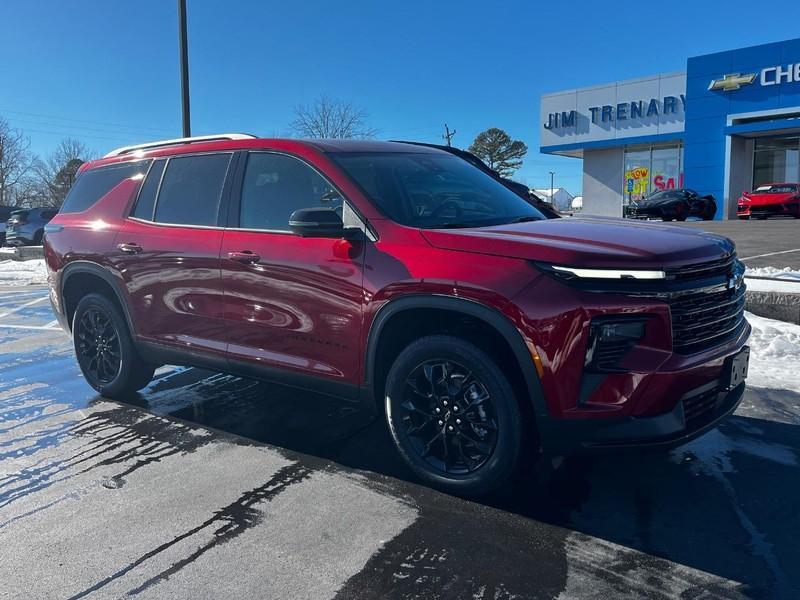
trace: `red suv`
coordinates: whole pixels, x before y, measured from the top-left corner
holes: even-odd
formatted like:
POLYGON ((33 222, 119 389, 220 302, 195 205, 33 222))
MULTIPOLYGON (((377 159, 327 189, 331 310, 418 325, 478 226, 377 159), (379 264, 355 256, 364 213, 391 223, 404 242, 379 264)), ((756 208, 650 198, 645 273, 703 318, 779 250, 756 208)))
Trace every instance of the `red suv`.
POLYGON ((120 397, 145 387, 161 363, 192 365, 275 381, 344 398, 384 416, 401 456, 424 482, 458 493, 484 493, 504 483, 530 451, 563 454, 623 447, 670 447, 706 431, 735 409, 744 392, 750 328, 744 317, 743 268, 729 239, 693 230, 604 218, 544 219, 540 212, 501 182, 457 156, 435 148, 393 142, 272 140, 236 134, 171 141, 120 149, 84 165, 61 210, 46 229, 45 248, 53 310, 70 333, 85 379, 104 396, 120 397))

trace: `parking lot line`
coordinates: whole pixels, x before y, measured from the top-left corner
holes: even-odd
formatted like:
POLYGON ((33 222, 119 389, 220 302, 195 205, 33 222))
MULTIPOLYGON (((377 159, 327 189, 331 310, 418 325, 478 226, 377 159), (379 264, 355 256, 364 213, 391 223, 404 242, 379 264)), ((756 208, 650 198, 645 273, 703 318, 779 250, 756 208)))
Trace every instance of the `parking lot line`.
POLYGON ((0 329, 20 329, 31 330, 54 331, 58 331, 60 328, 56 326, 55 327, 47 325, 42 326, 22 325, 0 324, 0 329))
POLYGON ((17 307, 0 314, 0 318, 6 317, 23 309, 41 302, 47 299, 49 296, 45 295, 23 304, 17 307))
POLYGON ((800 248, 795 248, 797 249, 793 249, 768 253, 752 256, 739 259, 744 261, 771 256, 785 254, 789 253, 800 252, 800 248))

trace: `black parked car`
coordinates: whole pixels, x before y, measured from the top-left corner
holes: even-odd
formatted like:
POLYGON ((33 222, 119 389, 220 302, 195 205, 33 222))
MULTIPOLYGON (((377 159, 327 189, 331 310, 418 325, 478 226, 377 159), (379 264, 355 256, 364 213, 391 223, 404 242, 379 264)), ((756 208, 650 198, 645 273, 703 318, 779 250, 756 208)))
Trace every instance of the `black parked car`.
POLYGON ((643 219, 652 218, 658 218, 664 221, 684 221, 691 216, 700 218, 704 220, 713 220, 717 209, 715 198, 711 195, 701 196, 692 189, 672 189, 658 191, 638 202, 632 202, 626 208, 625 217, 643 219))
MULTIPOLYGON (((14 207, 0 206, 0 223, 5 223, 9 218, 12 212, 17 209, 14 207)), ((5 227, 0 227, 0 246, 5 245, 5 227)))
POLYGON ((501 176, 478 157, 470 152, 454 147, 429 143, 409 141, 398 141, 398 142, 439 149, 450 153, 463 159, 498 181, 515 193, 526 200, 549 219, 560 218, 561 216, 552 205, 542 200, 537 196, 530 192, 529 188, 523 184, 501 176))
POLYGON ((6 222, 5 237, 5 244, 10 246, 41 245, 44 232, 44 226, 58 213, 57 209, 49 208, 33 208, 29 209, 14 209, 6 222))

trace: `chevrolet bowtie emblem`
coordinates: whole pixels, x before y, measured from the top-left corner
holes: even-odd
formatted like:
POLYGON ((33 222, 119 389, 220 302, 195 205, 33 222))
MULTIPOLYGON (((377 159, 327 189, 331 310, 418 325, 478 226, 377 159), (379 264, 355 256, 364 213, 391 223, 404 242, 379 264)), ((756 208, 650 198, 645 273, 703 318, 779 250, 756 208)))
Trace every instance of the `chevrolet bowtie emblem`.
POLYGON ((744 85, 752 84, 756 77, 756 73, 747 74, 743 75, 739 73, 735 74, 727 74, 721 79, 712 80, 709 86, 709 91, 716 91, 720 90, 725 91, 731 91, 740 89, 744 85))

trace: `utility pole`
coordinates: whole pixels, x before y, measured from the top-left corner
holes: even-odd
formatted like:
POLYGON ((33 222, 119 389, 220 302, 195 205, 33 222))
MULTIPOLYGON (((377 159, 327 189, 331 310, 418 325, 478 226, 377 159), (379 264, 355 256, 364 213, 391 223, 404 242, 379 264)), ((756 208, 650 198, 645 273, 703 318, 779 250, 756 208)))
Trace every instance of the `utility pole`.
POLYGON ((555 207, 555 204, 553 196, 554 194, 554 178, 555 172, 553 171, 549 171, 551 181, 550 182, 550 200, 551 204, 555 207))
POLYGON ((456 134, 456 130, 454 129, 451 133, 448 126, 445 122, 445 129, 446 131, 442 138, 446 140, 448 148, 449 147, 451 146, 451 141, 452 137, 456 134))
POLYGON ((181 84, 182 108, 182 125, 183 137, 191 137, 190 112, 189 83, 188 48, 187 24, 186 11, 186 0, 178 0, 178 14, 179 36, 180 58, 181 84))

